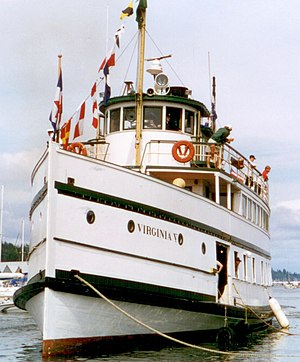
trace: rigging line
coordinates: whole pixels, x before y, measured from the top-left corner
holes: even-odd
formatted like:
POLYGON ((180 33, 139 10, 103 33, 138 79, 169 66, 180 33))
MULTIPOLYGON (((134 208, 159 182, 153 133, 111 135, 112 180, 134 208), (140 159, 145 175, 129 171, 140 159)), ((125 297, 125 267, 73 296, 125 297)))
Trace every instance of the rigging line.
POLYGON ((116 61, 116 62, 121 58, 124 53, 128 48, 136 37, 137 37, 138 33, 137 31, 130 40, 124 49, 117 58, 116 61))
MULTIPOLYGON (((135 33, 131 40, 130 40, 128 44, 124 49, 121 54, 117 57, 117 62, 123 54, 127 49, 131 43, 137 35, 139 33, 135 33)), ((104 78, 104 77, 97 78, 99 77, 97 76, 96 80, 97 88, 99 84, 103 82, 104 78)), ((86 97, 81 104, 85 102, 91 97, 90 92, 86 97)), ((77 113, 78 107, 75 112, 69 117, 67 118, 69 119, 75 117, 73 116, 77 113)))
MULTIPOLYGON (((172 66, 166 58, 166 61, 169 66, 181 84, 182 85, 184 86, 184 83, 183 82, 172 66)), ((160 53, 162 55, 163 55, 162 51, 159 48, 150 35, 146 29, 146 32, 149 37, 152 41, 155 46, 160 53)))
MULTIPOLYGON (((125 74, 123 83, 124 83, 127 77, 129 70, 129 69, 131 65, 134 54, 138 43, 138 38, 137 38, 133 49, 132 54, 130 58, 128 66, 126 71, 125 74)), ((121 87, 120 93, 121 95, 122 89, 121 87)), ((125 51, 125 48, 123 52, 122 55, 125 51)), ((123 85, 122 86, 123 88, 123 85)))
MULTIPOLYGON (((99 79, 97 76, 96 81, 97 88, 98 86, 102 81, 103 83, 104 77, 100 77, 99 79)), ((84 102, 86 102, 91 96, 90 92, 87 97, 86 95, 86 98, 80 103, 80 107, 84 102)), ((78 107, 71 116, 66 119, 69 120, 73 118, 74 116, 78 111, 79 107, 78 107)))

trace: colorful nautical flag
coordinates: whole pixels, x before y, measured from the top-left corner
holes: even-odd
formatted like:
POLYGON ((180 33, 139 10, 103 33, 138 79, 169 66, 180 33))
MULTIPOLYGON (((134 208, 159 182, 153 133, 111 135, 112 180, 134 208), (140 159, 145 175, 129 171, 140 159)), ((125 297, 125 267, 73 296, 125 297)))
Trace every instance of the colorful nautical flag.
POLYGON ((109 56, 105 58, 100 67, 98 72, 100 72, 102 69, 105 79, 105 86, 104 97, 103 102, 104 100, 104 105, 107 105, 107 102, 110 97, 111 93, 111 91, 109 79, 109 68, 113 66, 115 66, 115 49, 114 51, 115 46, 114 46, 109 56))
POLYGON ((70 133, 71 127, 72 117, 61 127, 60 138, 61 136, 62 143, 64 147, 65 148, 69 142, 70 133))
POLYGON ((63 93, 62 74, 62 70, 60 66, 58 81, 57 86, 56 92, 55 96, 52 110, 50 114, 49 119, 52 125, 54 132, 54 140, 57 131, 59 128, 60 123, 62 115, 63 107, 63 93))
POLYGON ((136 21, 138 22, 139 26, 140 27, 142 23, 142 10, 146 10, 147 6, 147 0, 139 0, 139 4, 136 11, 136 21))
POLYGON ((111 95, 111 90, 109 76, 109 68, 108 63, 107 63, 104 68, 103 71, 105 78, 105 85, 104 96, 103 101, 105 106, 106 106, 109 99, 111 95))
POLYGON ((98 128, 99 118, 99 113, 97 99, 97 83, 95 82, 91 90, 92 108, 92 116, 93 114, 92 123, 93 127, 97 129, 98 128))
POLYGON ((115 66, 115 55, 114 48, 111 52, 111 53, 109 57, 105 57, 100 66, 100 67, 98 71, 99 72, 104 69, 105 66, 108 65, 108 67, 115 66))
POLYGON ((128 17, 132 15, 133 13, 133 3, 131 0, 127 7, 123 10, 122 11, 120 18, 122 20, 126 17, 128 17))
POLYGON ((74 139, 82 135, 83 133, 83 123, 85 116, 85 101, 84 101, 79 108, 76 113, 77 122, 75 126, 73 139, 74 139))
POLYGON ((125 28, 123 24, 116 32, 114 38, 115 36, 115 42, 118 48, 120 48, 120 42, 121 36, 124 31, 125 28))

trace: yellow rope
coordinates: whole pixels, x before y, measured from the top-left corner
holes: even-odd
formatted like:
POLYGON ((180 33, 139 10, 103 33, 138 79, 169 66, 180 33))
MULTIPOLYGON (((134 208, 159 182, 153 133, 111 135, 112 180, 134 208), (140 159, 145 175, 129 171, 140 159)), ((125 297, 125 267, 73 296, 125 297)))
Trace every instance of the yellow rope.
MULTIPOLYGON (((172 337, 166 334, 161 332, 150 326, 137 319, 118 306, 109 299, 88 282, 84 279, 78 275, 74 275, 75 279, 76 278, 85 284, 90 288, 98 295, 112 306, 130 319, 141 325, 147 329, 165 338, 182 345, 210 353, 214 353, 226 355, 245 356, 253 356, 253 351, 252 353, 248 352, 230 352, 215 350, 188 343, 172 337)), ((260 357, 265 356, 270 357, 270 354, 265 354, 255 353, 255 355, 260 357)), ((281 356, 276 354, 276 357, 283 357, 281 356)), ((287 356, 290 357, 300 357, 298 356, 287 356)))
POLYGON ((149 330, 161 336, 170 340, 186 346, 194 348, 211 353, 212 352, 220 354, 230 355, 234 354, 236 355, 241 353, 229 352, 221 351, 207 348, 195 345, 179 340, 161 332, 150 326, 137 319, 118 306, 109 299, 106 297, 99 291, 89 283, 78 275, 74 275, 74 276, 89 287, 101 297, 116 309, 129 318, 149 330))
POLYGON ((283 329, 276 328, 276 327, 272 325, 267 322, 262 318, 249 306, 244 303, 243 300, 240 295, 239 291, 238 291, 236 286, 235 283, 232 283, 234 288, 240 299, 242 303, 243 304, 238 304, 241 306, 245 308, 245 310, 249 310, 259 319, 266 325, 270 328, 274 329, 276 332, 285 334, 290 335, 296 335, 294 334, 289 332, 283 329))

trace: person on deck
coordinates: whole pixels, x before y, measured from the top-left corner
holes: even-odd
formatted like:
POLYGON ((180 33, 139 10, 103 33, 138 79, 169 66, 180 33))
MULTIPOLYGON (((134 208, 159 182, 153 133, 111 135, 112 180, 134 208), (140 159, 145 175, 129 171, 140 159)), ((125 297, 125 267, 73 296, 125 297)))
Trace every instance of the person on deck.
POLYGON ((267 165, 262 173, 262 178, 263 176, 264 181, 268 181, 269 177, 268 179, 268 173, 270 172, 271 168, 269 165, 267 165))
POLYGON ((255 161, 256 159, 254 155, 250 155, 248 161, 248 170, 246 180, 246 184, 248 187, 252 187, 254 186, 253 177, 253 172, 256 167, 255 161))
POLYGON ((206 157, 207 167, 210 167, 210 162, 213 157, 214 160, 215 156, 215 153, 217 153, 217 157, 216 168, 220 168, 222 162, 223 146, 226 143, 230 143, 234 141, 234 138, 229 138, 230 133, 232 130, 232 126, 230 125, 226 125, 223 127, 218 129, 211 137, 208 141, 207 153, 206 157))

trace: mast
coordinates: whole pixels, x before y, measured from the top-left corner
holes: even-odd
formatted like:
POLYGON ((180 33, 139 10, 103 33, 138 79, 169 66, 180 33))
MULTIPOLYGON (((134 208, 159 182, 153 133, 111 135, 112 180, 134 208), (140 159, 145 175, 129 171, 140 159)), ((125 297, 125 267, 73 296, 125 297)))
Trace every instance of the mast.
POLYGON ((146 15, 147 1, 145 0, 140 0, 137 10, 137 19, 139 31, 139 45, 138 68, 138 89, 136 95, 136 139, 135 143, 136 153, 136 161, 135 159, 136 166, 140 166, 141 160, 141 148, 142 130, 143 108, 143 78, 144 74, 145 42, 146 15))

